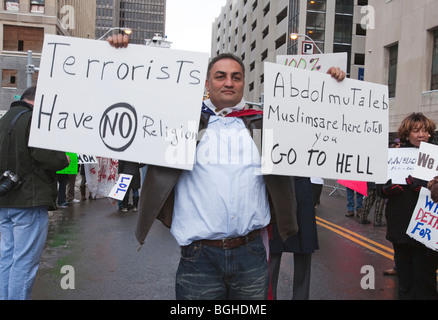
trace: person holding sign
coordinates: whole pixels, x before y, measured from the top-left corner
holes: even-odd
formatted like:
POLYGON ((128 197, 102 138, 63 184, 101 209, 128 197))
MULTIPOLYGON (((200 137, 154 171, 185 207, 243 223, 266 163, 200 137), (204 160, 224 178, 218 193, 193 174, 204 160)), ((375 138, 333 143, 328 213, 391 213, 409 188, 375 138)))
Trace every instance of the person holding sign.
POLYGON ((132 194, 132 202, 133 200, 132 207, 134 212, 138 212, 139 194, 139 190, 141 186, 140 169, 145 165, 133 162, 126 161, 120 160, 118 162, 118 174, 123 174, 121 173, 132 175, 132 180, 126 193, 122 201, 119 201, 119 209, 124 213, 128 212, 130 194, 132 194))
POLYGON ((69 161, 65 153, 28 147, 30 124, 35 95, 35 88, 29 88, 23 94, 20 101, 13 102, 10 109, 0 120, 0 188, 0 232, 1 236, 0 269, 0 300, 30 300, 33 285, 46 239, 48 228, 48 208, 56 208, 56 196, 57 192, 56 171, 63 169, 69 165, 69 161))
MULTIPOLYGON (((260 146, 260 135, 263 118, 260 111, 246 109, 243 97, 245 82, 245 69, 241 59, 231 54, 222 54, 212 59, 208 67, 206 86, 211 98, 203 103, 199 129, 202 134, 197 147, 196 160, 192 171, 149 165, 140 197, 139 215, 136 232, 137 241, 142 245, 155 219, 162 221, 171 231, 181 248, 181 257, 176 277, 176 299, 268 299, 269 273, 265 245, 263 237, 271 220, 277 222, 280 235, 284 240, 297 233, 295 188, 293 177, 261 175, 260 146), (218 151, 212 155, 214 149, 218 151), (238 143, 233 143, 236 138, 238 143)), ((123 35, 108 38, 109 43, 115 47, 126 47, 123 35)), ((332 76, 341 79, 346 74, 338 69, 331 69, 332 76)))
MULTIPOLYGON (((409 225, 411 218, 416 206, 421 188, 427 186, 427 181, 420 180, 408 175, 405 185, 393 184, 391 179, 387 181, 385 185, 377 185, 378 195, 385 199, 388 199, 385 212, 387 223, 387 231, 386 238, 393 243, 395 261, 399 282, 399 298, 404 300, 407 299, 438 299, 436 275, 436 270, 438 266, 437 253, 427 248, 407 235, 406 231, 409 225)), ((413 113, 403 120, 398 130, 398 135, 404 147, 420 147, 421 142, 430 142, 433 140, 436 124, 421 113, 413 113)))
POLYGON ((438 203, 438 176, 434 177, 430 182, 429 180, 427 187, 431 192, 431 197, 433 201, 438 203))

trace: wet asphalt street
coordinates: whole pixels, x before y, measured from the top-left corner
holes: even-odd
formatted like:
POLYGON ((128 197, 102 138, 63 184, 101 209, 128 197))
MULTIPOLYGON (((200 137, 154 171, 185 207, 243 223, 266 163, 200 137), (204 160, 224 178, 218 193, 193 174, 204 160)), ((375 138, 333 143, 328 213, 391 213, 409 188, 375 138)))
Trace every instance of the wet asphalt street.
MULTIPOLYGON (((153 226, 144 246, 137 252, 138 246, 134 233, 138 215, 131 211, 124 215, 107 199, 96 199, 72 204, 66 209, 58 210, 51 213, 49 234, 32 295, 32 300, 173 300, 175 296, 174 287, 175 275, 179 259, 179 248, 167 228, 157 221, 153 226)), ((383 270, 393 267, 391 244, 385 240, 386 228, 359 224, 358 219, 345 217, 346 207, 346 198, 339 193, 329 194, 330 190, 324 189, 317 212, 318 232, 320 248, 313 256, 310 300, 396 300, 397 282, 396 277, 383 275, 383 270)), ((284 253, 281 265, 278 300, 289 300, 292 296, 293 272, 293 255, 284 253)))

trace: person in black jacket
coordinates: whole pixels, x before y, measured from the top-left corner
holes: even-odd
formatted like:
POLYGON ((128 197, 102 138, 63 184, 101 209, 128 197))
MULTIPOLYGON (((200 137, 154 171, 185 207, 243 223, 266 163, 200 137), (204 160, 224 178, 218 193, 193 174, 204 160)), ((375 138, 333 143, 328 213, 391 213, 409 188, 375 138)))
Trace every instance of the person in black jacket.
MULTIPOLYGON (((393 184, 390 178, 384 185, 377 185, 378 195, 385 199, 388 199, 385 212, 387 223, 387 232, 386 239, 393 243, 394 251, 395 263, 397 267, 397 273, 399 280, 399 299, 403 300, 420 299, 438 299, 436 275, 437 263, 437 253, 411 238, 406 233, 410 220, 418 200, 419 194, 421 187, 427 187, 427 181, 420 180, 410 176, 406 178, 406 185, 393 184)), ((432 142, 436 126, 434 122, 429 119, 421 113, 413 113, 402 121, 398 131, 398 135, 403 143, 405 143, 404 147, 414 147, 418 148, 422 142, 432 142)))
POLYGON ((140 168, 145 165, 139 163, 119 160, 118 165, 118 174, 128 174, 133 176, 131 182, 123 200, 119 203, 119 207, 122 212, 128 212, 130 194, 132 193, 132 197, 133 203, 132 205, 134 213, 138 211, 139 195, 139 190, 141 186, 140 168))
POLYGON ((69 165, 69 160, 64 152, 53 151, 29 147, 28 143, 35 90, 35 88, 30 88, 24 92, 20 101, 13 102, 10 109, 0 120, 0 174, 4 176, 0 177, 0 232, 1 236, 0 269, 0 300, 29 300, 45 242, 48 229, 48 208, 56 208, 57 185, 56 172, 63 169, 69 165), (7 176, 3 174, 9 172, 7 176))
POLYGON ((310 292, 311 261, 312 255, 319 247, 315 214, 315 204, 313 196, 312 184, 310 178, 302 177, 295 177, 295 191, 297 202, 297 209, 298 233, 283 241, 280 236, 276 224, 272 224, 272 236, 270 240, 270 260, 272 296, 275 301, 277 298, 277 287, 281 261, 282 255, 285 252, 293 253, 294 257, 293 300, 308 300, 310 292))

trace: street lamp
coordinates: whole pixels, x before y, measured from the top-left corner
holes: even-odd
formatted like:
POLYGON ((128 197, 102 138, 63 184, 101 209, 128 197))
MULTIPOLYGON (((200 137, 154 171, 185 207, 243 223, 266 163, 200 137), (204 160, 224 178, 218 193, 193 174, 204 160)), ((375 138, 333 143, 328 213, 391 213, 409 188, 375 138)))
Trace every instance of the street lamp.
POLYGON ((320 54, 324 54, 323 53, 317 45, 314 40, 305 34, 303 34, 291 33, 290 36, 291 40, 297 40, 300 36, 304 36, 305 38, 310 40, 315 46, 318 50, 320 54))
POLYGON ((122 30, 126 35, 130 35, 132 33, 132 29, 128 28, 118 27, 114 27, 110 29, 105 33, 105 34, 101 36, 98 40, 101 40, 108 34, 112 31, 115 30, 122 30))

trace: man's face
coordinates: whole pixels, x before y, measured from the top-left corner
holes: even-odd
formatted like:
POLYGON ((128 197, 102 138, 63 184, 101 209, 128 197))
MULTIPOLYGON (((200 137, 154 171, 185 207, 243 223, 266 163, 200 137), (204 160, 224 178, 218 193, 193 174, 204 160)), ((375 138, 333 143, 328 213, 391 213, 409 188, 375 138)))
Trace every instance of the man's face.
POLYGON ((215 106, 220 110, 230 107, 236 106, 242 99, 244 91, 244 75, 239 63, 231 59, 221 59, 214 64, 206 81, 206 87, 209 92, 210 99, 215 106))

